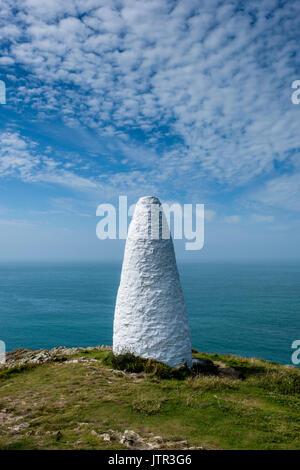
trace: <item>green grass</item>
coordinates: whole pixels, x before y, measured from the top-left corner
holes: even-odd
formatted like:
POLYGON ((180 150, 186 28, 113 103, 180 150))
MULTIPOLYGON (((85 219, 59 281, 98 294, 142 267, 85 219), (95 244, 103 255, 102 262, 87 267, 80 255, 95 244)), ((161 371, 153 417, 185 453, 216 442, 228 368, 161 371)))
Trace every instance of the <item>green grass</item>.
MULTIPOLYGON (((114 372, 110 369, 122 369, 121 365, 112 367, 113 358, 110 352, 93 350, 73 356, 79 359, 79 363, 55 362, 33 367, 16 368, 0 373, 0 449, 120 449, 124 447, 117 441, 105 442, 92 431, 102 434, 110 429, 122 432, 126 429, 131 429, 143 436, 153 433, 173 441, 175 449, 177 440, 187 440, 190 446, 203 446, 209 449, 300 449, 300 370, 256 359, 246 359, 233 356, 195 353, 195 357, 200 357, 222 362, 237 369, 243 374, 244 380, 210 376, 167 377, 157 368, 156 360, 152 362, 148 370, 143 360, 141 370, 132 375, 114 372), (80 362, 84 358, 97 360, 80 362)), ((126 369, 131 361, 127 357, 126 369)))
POLYGON ((23 373, 21 372, 29 371, 36 367, 38 365, 34 364, 24 364, 22 365, 16 366, 9 369, 5 369, 2 371, 0 371, 0 381, 8 378, 13 375, 23 373))

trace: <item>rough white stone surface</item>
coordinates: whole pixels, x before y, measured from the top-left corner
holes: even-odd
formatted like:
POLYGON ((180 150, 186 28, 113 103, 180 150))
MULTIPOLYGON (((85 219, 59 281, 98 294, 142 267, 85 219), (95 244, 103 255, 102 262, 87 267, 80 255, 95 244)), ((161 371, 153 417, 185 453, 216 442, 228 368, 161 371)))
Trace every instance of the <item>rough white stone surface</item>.
POLYGON ((130 352, 140 357, 157 359, 173 367, 180 364, 186 364, 188 368, 192 366, 190 331, 187 318, 184 300, 177 268, 172 238, 166 239, 153 239, 149 236, 150 216, 150 204, 160 204, 160 200, 150 196, 139 199, 129 229, 125 250, 120 283, 116 303, 114 321, 113 350, 115 354, 130 352))

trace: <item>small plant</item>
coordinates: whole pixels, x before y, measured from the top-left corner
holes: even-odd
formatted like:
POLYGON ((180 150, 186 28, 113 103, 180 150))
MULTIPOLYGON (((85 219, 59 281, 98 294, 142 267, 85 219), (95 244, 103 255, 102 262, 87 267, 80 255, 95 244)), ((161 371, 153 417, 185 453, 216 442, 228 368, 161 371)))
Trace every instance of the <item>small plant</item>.
POLYGON ((144 368, 144 372, 151 375, 161 379, 168 379, 172 378, 172 370, 169 366, 165 364, 152 359, 148 359, 145 364, 144 368))
POLYGON ((132 406, 132 410, 136 412, 148 415, 152 415, 156 414, 160 411, 162 404, 160 401, 150 400, 137 400, 133 402, 132 406))
POLYGON ((115 369, 120 370, 127 372, 134 373, 139 373, 144 371, 147 360, 133 355, 134 354, 128 353, 119 355, 115 355, 111 352, 103 359, 103 363, 112 367, 115 369))
POLYGON ((138 357, 130 353, 127 353, 119 355, 115 355, 111 352, 104 358, 103 363, 112 367, 115 369, 121 370, 132 373, 139 373, 143 372, 153 377, 156 377, 160 379, 177 379, 181 380, 184 379, 192 373, 185 365, 181 365, 175 368, 173 368, 157 360, 138 357))

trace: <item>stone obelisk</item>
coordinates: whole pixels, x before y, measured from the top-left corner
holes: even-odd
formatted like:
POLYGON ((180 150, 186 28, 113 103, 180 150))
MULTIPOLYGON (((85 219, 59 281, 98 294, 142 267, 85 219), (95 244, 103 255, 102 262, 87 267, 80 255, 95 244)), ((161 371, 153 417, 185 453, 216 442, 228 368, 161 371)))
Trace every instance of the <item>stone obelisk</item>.
POLYGON ((138 200, 129 229, 126 244, 119 289, 117 296, 114 319, 113 350, 116 355, 128 352, 140 357, 157 359, 173 367, 182 364, 192 367, 190 331, 175 256, 172 238, 167 227, 169 236, 166 237, 165 226, 162 234, 162 220, 164 216, 159 199, 149 196, 138 200), (150 230, 154 223, 151 216, 151 205, 161 212, 158 232, 150 230))

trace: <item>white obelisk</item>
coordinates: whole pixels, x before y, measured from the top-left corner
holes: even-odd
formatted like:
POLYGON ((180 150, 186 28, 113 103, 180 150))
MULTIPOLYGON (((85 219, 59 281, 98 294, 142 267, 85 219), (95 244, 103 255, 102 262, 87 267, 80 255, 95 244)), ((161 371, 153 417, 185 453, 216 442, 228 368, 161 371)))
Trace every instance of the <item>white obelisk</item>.
POLYGON ((138 200, 129 229, 125 250, 120 283, 116 303, 114 319, 113 350, 116 355, 128 352, 140 357, 157 359, 173 367, 180 364, 185 364, 191 368, 192 362, 190 332, 183 295, 179 278, 172 239, 168 229, 169 237, 161 234, 162 219, 160 217, 160 230, 151 232, 151 219, 153 224, 151 216, 151 205, 161 211, 161 204, 158 198, 148 196, 138 200))

